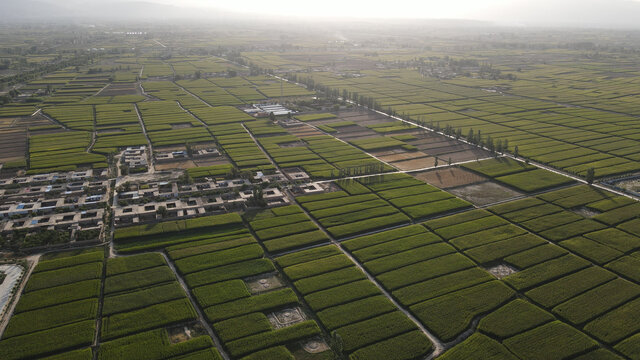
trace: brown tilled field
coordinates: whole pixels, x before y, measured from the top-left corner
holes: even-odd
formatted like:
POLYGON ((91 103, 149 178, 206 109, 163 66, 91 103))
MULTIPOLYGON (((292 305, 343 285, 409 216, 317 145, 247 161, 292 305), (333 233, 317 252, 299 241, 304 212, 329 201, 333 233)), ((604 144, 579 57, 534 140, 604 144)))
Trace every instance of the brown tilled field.
POLYGON ((0 163, 24 159, 25 157, 27 145, 27 132, 23 129, 18 129, 14 130, 7 130, 0 133, 0 163))
POLYGON ((435 165, 435 158, 431 157, 423 157, 421 158, 390 163, 394 166, 401 170, 405 171, 421 169, 432 167, 435 165))
POLYGON ((487 182, 468 185, 450 189, 448 191, 476 205, 481 206, 490 204, 514 198, 523 194, 488 180, 487 182))
POLYGON ((426 171, 422 172, 412 173, 413 176, 430 184, 440 188, 447 188, 461 186, 486 181, 487 179, 479 175, 456 167, 449 167, 440 169, 426 171))

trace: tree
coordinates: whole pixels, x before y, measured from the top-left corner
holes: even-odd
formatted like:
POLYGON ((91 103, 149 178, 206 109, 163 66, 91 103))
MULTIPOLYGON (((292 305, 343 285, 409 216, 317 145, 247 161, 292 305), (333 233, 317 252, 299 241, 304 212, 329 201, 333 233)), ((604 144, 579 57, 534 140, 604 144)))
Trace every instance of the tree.
POLYGON ((438 165, 438 159, 439 158, 435 157, 434 167, 437 167, 438 165))
POLYGON ((202 71, 199 70, 195 71, 194 76, 195 79, 200 79, 201 77, 201 72, 202 71))
POLYGON ((517 144, 514 149, 514 157, 518 158, 519 154, 519 150, 517 144))
POLYGON ((168 212, 166 207, 164 206, 159 206, 156 211, 157 214, 164 218, 167 214, 168 212))
POLYGON ((448 165, 451 166, 452 162, 452 160, 450 156, 448 159, 448 165))
POLYGON ((272 112, 270 112, 269 117, 271 121, 275 123, 276 121, 276 117, 274 113, 272 112))
POLYGON ((588 169, 586 173, 586 179, 587 183, 591 185, 593 183, 595 175, 595 169, 592 167, 588 169))

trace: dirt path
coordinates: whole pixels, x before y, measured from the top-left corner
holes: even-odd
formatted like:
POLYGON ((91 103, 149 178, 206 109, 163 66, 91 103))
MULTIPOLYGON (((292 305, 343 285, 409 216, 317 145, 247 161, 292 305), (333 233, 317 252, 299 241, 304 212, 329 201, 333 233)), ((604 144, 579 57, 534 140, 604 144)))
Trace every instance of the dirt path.
POLYGON ((241 123, 242 126, 251 138, 256 145, 262 152, 266 157, 274 166, 281 174, 286 176, 282 170, 276 163, 262 146, 256 139, 253 135, 245 125, 244 123, 241 123))
POLYGON ((200 321, 206 330, 208 334, 214 342, 215 346, 221 355, 225 360, 230 360, 229 356, 224 350, 221 342, 214 332, 211 326, 208 322, 205 315, 198 302, 194 298, 189 288, 184 280, 175 267, 175 266, 171 260, 164 252, 159 252, 165 259, 168 265, 175 275, 178 281, 185 292, 189 300, 196 311, 197 314, 200 321))
POLYGON ((195 98, 203 103, 209 107, 213 107, 213 106, 200 97, 183 87, 178 84, 174 81, 173 83, 178 87, 195 98))

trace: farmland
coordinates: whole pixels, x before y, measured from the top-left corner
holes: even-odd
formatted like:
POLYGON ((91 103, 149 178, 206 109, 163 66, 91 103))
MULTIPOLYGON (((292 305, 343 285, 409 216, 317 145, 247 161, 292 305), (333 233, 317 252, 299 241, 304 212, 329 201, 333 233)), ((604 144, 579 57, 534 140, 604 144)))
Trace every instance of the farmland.
POLYGON ((640 357, 640 210, 637 185, 640 172, 637 33, 497 31, 488 39, 482 32, 409 30, 366 28, 313 33, 313 28, 280 25, 264 30, 258 22, 239 30, 223 22, 214 28, 137 24, 141 31, 125 29, 122 24, 68 25, 73 34, 52 25, 0 30, 0 82, 3 86, 0 117, 0 256, 25 270, 15 289, 9 289, 6 311, 0 320, 0 359, 238 359, 357 360, 380 359, 636 359, 640 357))

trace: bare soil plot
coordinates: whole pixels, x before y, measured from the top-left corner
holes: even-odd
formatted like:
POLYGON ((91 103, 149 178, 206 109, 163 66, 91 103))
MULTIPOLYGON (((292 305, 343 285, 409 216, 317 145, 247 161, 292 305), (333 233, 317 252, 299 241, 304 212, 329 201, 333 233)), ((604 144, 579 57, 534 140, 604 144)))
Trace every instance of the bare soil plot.
POLYGON ((484 159, 489 157, 492 155, 488 152, 480 149, 473 148, 468 150, 448 153, 443 153, 436 155, 441 159, 447 162, 450 157, 451 161, 455 163, 480 159, 484 159))
POLYGON ((155 169, 159 171, 173 169, 185 169, 192 168, 198 166, 191 160, 180 160, 182 161, 178 161, 163 163, 158 163, 154 164, 155 169))
POLYGON ((481 206, 491 204, 521 196, 522 194, 514 190, 490 181, 488 181, 483 183, 473 184, 450 189, 448 191, 476 205, 481 206))
POLYGON ((463 169, 455 167, 450 167, 439 169, 421 172, 413 173, 411 175, 434 186, 441 188, 445 188, 456 187, 486 181, 487 179, 479 175, 463 169))
POLYGON ((230 162, 227 158, 223 158, 217 157, 219 158, 208 158, 194 159, 193 161, 196 165, 200 167, 203 166, 208 166, 225 164, 229 164, 230 162))
POLYGON ((422 157, 422 158, 407 160, 389 163, 401 170, 406 171, 421 169, 432 167, 435 165, 435 157, 422 157))
POLYGON ((323 135, 323 133, 317 130, 311 126, 307 124, 302 124, 304 125, 287 128, 288 132, 295 136, 301 138, 305 137, 323 135))
MULTIPOLYGON (((398 161, 411 160, 421 158, 428 157, 429 155, 422 152, 397 152, 392 154, 380 155, 373 153, 371 154, 386 162, 394 162, 398 161)), ((402 151, 401 148, 397 150, 402 151)))
POLYGON ((139 94, 139 87, 137 87, 135 83, 112 83, 107 86, 98 96, 106 96, 129 95, 135 95, 139 94))
POLYGON ((25 157, 27 146, 27 134, 25 130, 21 129, 17 129, 15 130, 8 130, 0 132, 0 162, 6 162, 24 159, 25 157))

